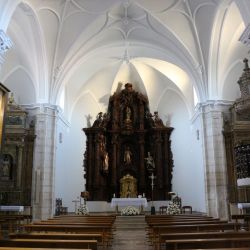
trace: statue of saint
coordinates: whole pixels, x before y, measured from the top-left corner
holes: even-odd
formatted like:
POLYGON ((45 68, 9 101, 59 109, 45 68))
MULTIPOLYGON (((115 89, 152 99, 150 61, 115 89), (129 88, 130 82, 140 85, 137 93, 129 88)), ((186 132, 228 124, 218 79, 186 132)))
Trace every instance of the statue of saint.
POLYGON ((109 164, 109 159, 108 152, 105 151, 104 153, 103 164, 103 170, 104 172, 108 172, 109 164))
POLYGON ((159 116, 157 111, 155 111, 154 114, 154 122, 156 127, 164 127, 164 126, 163 122, 159 116))
POLYGON ((100 127, 101 124, 103 119, 103 112, 99 112, 96 118, 96 119, 93 124, 93 127, 100 127))
POLYGON ((132 152, 130 150, 129 146, 127 146, 124 152, 124 161, 126 165, 130 164, 132 161, 132 152))
POLYGON ((126 122, 131 121, 131 111, 130 107, 127 106, 126 109, 126 119, 125 120, 126 122))
POLYGON ((2 163, 2 172, 1 170, 2 174, 0 174, 4 177, 8 177, 9 179, 10 175, 10 166, 11 168, 10 163, 8 156, 5 155, 5 156, 2 163))
POLYGON ((87 124, 87 127, 90 128, 91 126, 91 121, 92 117, 89 113, 88 115, 85 115, 87 124))
POLYGON ((153 158, 150 153, 149 151, 148 153, 148 157, 145 158, 146 164, 147 169, 154 169, 155 167, 154 159, 153 158))

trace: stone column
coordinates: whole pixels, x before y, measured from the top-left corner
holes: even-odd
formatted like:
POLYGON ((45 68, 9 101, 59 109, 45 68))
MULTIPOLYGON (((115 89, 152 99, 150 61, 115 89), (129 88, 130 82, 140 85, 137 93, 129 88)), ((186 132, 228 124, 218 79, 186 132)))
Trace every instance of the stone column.
POLYGON ((224 122, 223 117, 223 113, 228 113, 231 103, 227 103, 222 101, 209 101, 205 103, 202 103, 199 108, 199 113, 202 127, 203 139, 203 149, 204 169, 205 179, 206 201, 206 206, 208 215, 221 218, 228 218, 228 201, 227 178, 226 158, 225 151, 225 146, 223 134, 223 126, 224 122))
POLYGON ((32 192, 32 197, 33 219, 46 219, 50 217, 54 214, 54 209, 55 197, 54 193, 55 185, 55 179, 54 175, 55 171, 56 147, 56 132, 58 116, 59 111, 58 107, 54 105, 44 104, 39 104, 41 105, 27 106, 25 105, 26 110, 29 112, 29 116, 34 118, 35 124, 35 136, 36 134, 34 153, 33 175, 32 192))

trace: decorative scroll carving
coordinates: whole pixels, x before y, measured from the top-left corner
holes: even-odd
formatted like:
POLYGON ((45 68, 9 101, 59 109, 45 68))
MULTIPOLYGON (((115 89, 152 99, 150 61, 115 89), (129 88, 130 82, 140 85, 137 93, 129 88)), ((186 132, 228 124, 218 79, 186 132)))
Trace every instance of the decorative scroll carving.
POLYGON ((234 107, 237 113, 241 114, 246 111, 250 109, 250 70, 248 64, 248 60, 245 58, 243 61, 245 65, 245 67, 242 75, 238 81, 238 82, 240 89, 241 94, 241 98, 235 101, 237 102, 234 103, 234 107))
POLYGON ((0 63, 1 65, 4 61, 4 60, 3 56, 6 51, 11 48, 13 44, 11 40, 3 30, 0 30, 0 63))
POLYGON ((237 178, 240 179, 245 178, 249 178, 250 176, 250 144, 246 144, 248 145, 242 145, 235 147, 234 152, 235 150, 235 159, 237 178))
POLYGON ((248 24, 248 25, 243 32, 239 39, 239 41, 240 41, 244 44, 249 47, 250 45, 250 24, 248 24))

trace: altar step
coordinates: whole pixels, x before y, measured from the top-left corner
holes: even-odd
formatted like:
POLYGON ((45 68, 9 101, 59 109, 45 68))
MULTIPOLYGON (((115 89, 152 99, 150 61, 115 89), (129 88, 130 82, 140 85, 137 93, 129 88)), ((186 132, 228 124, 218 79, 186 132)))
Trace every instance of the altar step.
POLYGON ((117 216, 114 225, 116 229, 113 240, 111 250, 149 250, 153 249, 149 244, 146 234, 145 228, 146 228, 145 216, 117 216))

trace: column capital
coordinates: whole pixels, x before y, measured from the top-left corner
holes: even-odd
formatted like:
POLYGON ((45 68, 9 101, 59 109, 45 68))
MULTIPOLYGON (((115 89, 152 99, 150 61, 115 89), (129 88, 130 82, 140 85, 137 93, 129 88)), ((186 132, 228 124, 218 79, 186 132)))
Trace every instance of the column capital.
POLYGON ((233 104, 233 101, 221 100, 208 100, 205 102, 199 103, 198 108, 198 109, 200 112, 215 111, 223 111, 229 107, 233 104))
POLYGON ((191 119, 191 123, 194 123, 197 118, 201 116, 201 114, 211 113, 214 112, 218 112, 222 113, 229 112, 229 108, 233 105, 234 102, 233 101, 219 100, 207 100, 207 101, 200 103, 196 106, 195 111, 191 119))

